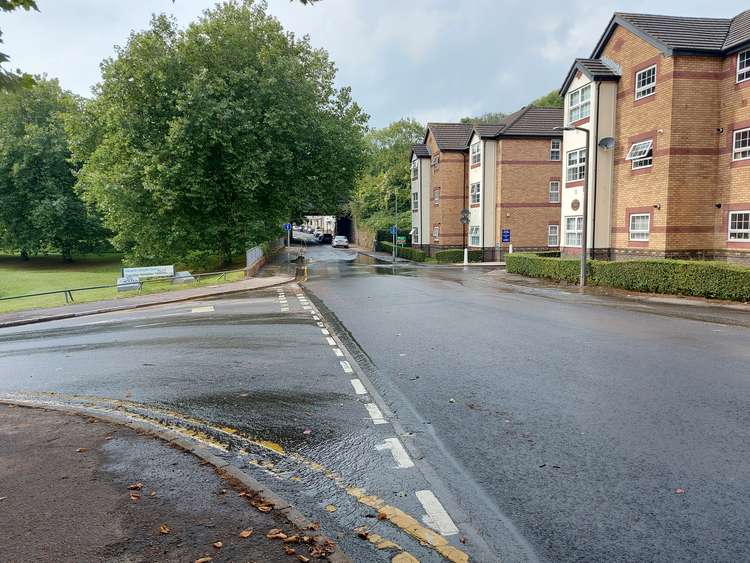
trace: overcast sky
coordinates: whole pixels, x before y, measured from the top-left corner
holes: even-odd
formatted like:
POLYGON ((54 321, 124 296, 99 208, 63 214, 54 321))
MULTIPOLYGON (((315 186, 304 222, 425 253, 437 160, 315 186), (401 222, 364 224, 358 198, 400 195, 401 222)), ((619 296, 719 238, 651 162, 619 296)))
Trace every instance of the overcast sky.
MULTIPOLYGON (((286 0, 269 0, 269 10, 287 29, 300 35, 309 34, 314 45, 326 49, 339 69, 338 84, 352 86, 354 97, 371 116, 371 126, 379 127, 406 115, 424 121, 447 121, 491 111, 510 112, 559 86, 574 57, 588 56, 614 11, 622 11, 730 18, 748 7, 747 0, 618 0, 568 0, 564 3, 544 0, 323 0, 311 7, 286 0)), ((183 27, 215 2, 209 0, 104 0, 37 0, 40 12, 19 12, 0 16, 0 27, 13 68, 59 78, 63 87, 88 97, 91 86, 100 79, 99 62, 113 53, 113 44, 124 44, 130 31, 147 28, 152 12, 171 12, 183 27)))

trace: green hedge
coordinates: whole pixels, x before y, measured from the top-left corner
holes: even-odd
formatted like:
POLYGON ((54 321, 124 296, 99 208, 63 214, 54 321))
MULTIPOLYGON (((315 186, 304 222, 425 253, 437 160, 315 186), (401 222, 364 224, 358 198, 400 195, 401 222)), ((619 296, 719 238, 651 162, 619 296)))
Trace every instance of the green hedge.
MULTIPOLYGON (((418 262, 424 262, 427 256, 426 253, 420 250, 409 247, 397 246, 397 256, 406 259, 418 262)), ((378 241, 378 250, 391 253, 393 252, 393 244, 385 241, 378 241)))
MULTIPOLYGON (((647 260, 609 261, 590 260, 588 282, 592 285, 606 286, 642 292, 686 295, 738 301, 750 301, 750 268, 722 262, 655 259, 647 260)), ((576 259, 563 259, 537 256, 532 254, 517 253, 506 255, 507 272, 574 283, 578 281, 580 261, 576 259)))
MULTIPOLYGON (((464 253, 463 249, 450 249, 448 250, 439 251, 435 253, 435 257, 438 263, 462 263, 464 258, 464 253)), ((472 250, 468 252, 468 258, 469 262, 482 262, 482 251, 472 250)))
POLYGON ((506 269, 509 273, 515 273, 531 277, 544 278, 574 283, 578 280, 580 271, 580 261, 576 259, 562 259, 554 257, 538 256, 536 254, 522 253, 505 253, 506 269))

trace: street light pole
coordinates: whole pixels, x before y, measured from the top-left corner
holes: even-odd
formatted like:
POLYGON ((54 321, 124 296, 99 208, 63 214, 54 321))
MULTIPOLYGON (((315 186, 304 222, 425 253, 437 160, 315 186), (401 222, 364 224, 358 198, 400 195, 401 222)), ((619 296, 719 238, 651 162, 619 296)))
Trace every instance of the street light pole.
POLYGON ((394 223, 392 229, 393 244, 392 253, 392 263, 395 264, 396 262, 396 253, 397 231, 397 223, 398 219, 397 212, 397 201, 398 193, 397 186, 394 186, 394 223))
POLYGON ((585 156, 583 180, 582 226, 579 286, 582 287, 586 286, 588 252, 587 247, 588 203, 588 180, 590 141, 590 131, 586 128, 570 125, 563 127, 555 127, 554 130, 569 131, 581 131, 585 133, 585 156))

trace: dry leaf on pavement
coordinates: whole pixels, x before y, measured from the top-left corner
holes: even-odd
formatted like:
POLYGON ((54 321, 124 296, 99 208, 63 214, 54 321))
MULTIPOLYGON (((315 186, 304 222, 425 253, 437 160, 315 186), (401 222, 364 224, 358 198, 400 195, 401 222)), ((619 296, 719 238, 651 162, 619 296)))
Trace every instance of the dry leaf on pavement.
POLYGON ((212 546, 217 549, 221 549, 223 546, 223 542, 219 541, 212 543, 212 546))
POLYGON ((144 485, 143 483, 137 482, 138 483, 134 483, 127 486, 128 490, 139 490, 143 489, 144 485))
POLYGON ((171 531, 169 527, 165 524, 161 524, 159 528, 160 533, 163 534, 167 534, 171 531))
POLYGON ((213 558, 209 556, 205 556, 194 561, 196 562, 193 563, 207 563, 213 560, 213 558))
POLYGON ((290 556, 296 554, 296 552, 294 548, 287 546, 285 546, 284 549, 285 553, 290 556))
POLYGON ((330 513, 336 512, 337 508, 335 505, 331 504, 330 504, 325 507, 325 510, 330 513))
POLYGON ((87 448, 79 448, 75 450, 77 451, 75 452, 80 453, 84 453, 90 450, 87 448))
POLYGON ((242 538, 246 538, 250 537, 253 533, 253 530, 249 528, 240 532, 239 535, 242 538))
POLYGON ((308 563, 312 560, 310 558, 300 554, 299 556, 298 554, 298 559, 303 563, 308 563))
POLYGON ((270 530, 267 534, 267 538, 270 539, 280 539, 284 540, 288 537, 281 529, 275 528, 270 530))
POLYGON ((140 493, 135 492, 131 492, 130 495, 130 499, 135 502, 139 501, 141 497, 140 493))

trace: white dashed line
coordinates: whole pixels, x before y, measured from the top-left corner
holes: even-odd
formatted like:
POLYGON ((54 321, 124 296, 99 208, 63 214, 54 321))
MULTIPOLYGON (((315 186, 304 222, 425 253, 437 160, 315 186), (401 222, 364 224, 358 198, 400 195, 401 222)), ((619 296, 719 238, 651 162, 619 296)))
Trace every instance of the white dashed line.
POLYGON ((341 361, 340 360, 340 364, 345 373, 350 374, 348 373, 353 373, 353 370, 349 362, 345 360, 341 361))
POLYGON ((322 328, 326 325, 323 324, 325 323, 319 322, 317 323, 316 323, 318 327, 322 328))
POLYGON ((330 334, 328 330, 324 328, 321 328, 321 331, 323 335, 327 336, 331 335, 330 334))
POLYGON ((387 424, 387 422, 384 418, 382 413, 376 404, 372 403, 366 403, 365 406, 368 412, 368 413, 374 424, 378 425, 383 424, 387 424))
POLYGON ((313 313, 313 319, 317 321, 321 320, 320 319, 318 316, 313 313))
POLYGON ((289 308, 281 308, 281 312, 289 312, 289 308))
POLYGON ((423 522, 444 536, 455 535, 459 531, 450 517, 432 491, 428 490, 416 491, 417 498, 422 505, 426 513, 423 517, 423 522))
POLYGON ((139 325, 135 325, 134 329, 135 328, 138 328, 154 326, 163 325, 168 323, 164 322, 158 322, 156 323, 152 323, 139 325))
POLYGON ((334 346, 336 346, 337 345, 335 340, 333 338, 329 337, 326 338, 326 339, 329 345, 334 346))
POLYGON ((357 395, 362 395, 367 394, 367 390, 359 379, 351 379, 350 381, 357 395))
POLYGON ((344 355, 342 351, 338 348, 334 348, 333 350, 335 355, 338 357, 343 357, 344 355))
POLYGON ((205 306, 201 307, 196 307, 191 309, 191 313, 199 313, 212 312, 215 310, 213 306, 205 306))
POLYGON ((386 438, 383 443, 375 446, 376 450, 390 450, 393 457, 396 462, 398 468, 406 469, 414 467, 414 464, 400 441, 396 438, 386 438))
POLYGON ((309 306, 303 306, 303 309, 306 310, 310 310, 313 308, 309 306))

